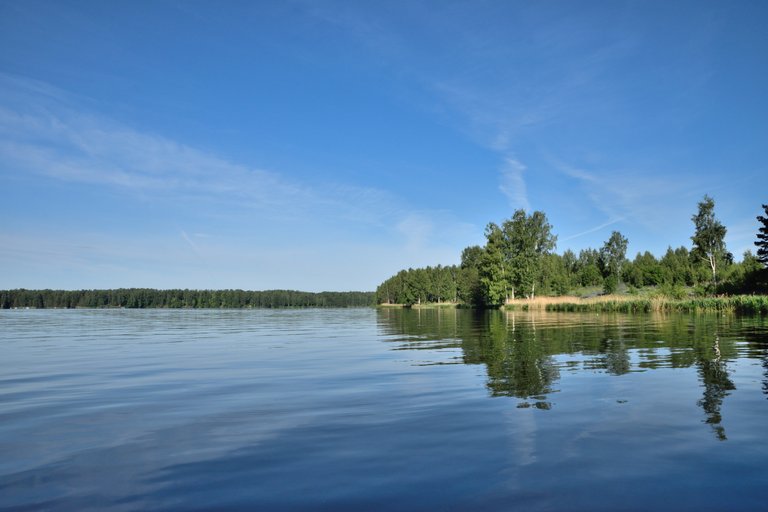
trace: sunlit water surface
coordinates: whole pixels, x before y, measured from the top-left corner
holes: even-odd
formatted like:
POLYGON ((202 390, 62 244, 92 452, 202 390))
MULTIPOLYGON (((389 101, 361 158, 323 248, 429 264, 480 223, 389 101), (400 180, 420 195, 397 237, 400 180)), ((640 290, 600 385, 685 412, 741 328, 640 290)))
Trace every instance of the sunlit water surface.
POLYGON ((768 322, 765 317, 690 315, 617 315, 361 309, 352 310, 0 310, 0 509, 7 510, 610 510, 766 510, 768 502, 768 322))

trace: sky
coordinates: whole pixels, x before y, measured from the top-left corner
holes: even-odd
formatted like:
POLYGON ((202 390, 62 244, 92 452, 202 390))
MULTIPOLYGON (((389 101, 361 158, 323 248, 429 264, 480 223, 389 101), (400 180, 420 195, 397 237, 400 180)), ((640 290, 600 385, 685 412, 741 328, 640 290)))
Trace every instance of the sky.
POLYGON ((0 0, 0 288, 67 289, 133 287, 220 289, 370 290, 402 268, 459 263, 463 247, 484 243, 484 226, 509 218, 516 209, 545 212, 558 238, 557 251, 599 248, 615 229, 629 239, 628 257, 646 249, 661 257, 668 247, 691 246, 692 217, 705 193, 716 199, 715 215, 728 228, 727 247, 737 258, 753 246, 763 203, 768 203, 768 2, 760 1, 366 1, 74 1, 0 0))

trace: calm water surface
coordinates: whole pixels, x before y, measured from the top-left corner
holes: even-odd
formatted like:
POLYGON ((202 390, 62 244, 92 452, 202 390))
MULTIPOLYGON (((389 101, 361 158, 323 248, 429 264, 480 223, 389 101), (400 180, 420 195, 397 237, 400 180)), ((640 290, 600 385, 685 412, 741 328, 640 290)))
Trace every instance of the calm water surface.
POLYGON ((768 321, 765 317, 686 315, 616 315, 365 309, 357 310, 0 310, 0 509, 7 510, 631 510, 766 510, 768 497, 768 321))

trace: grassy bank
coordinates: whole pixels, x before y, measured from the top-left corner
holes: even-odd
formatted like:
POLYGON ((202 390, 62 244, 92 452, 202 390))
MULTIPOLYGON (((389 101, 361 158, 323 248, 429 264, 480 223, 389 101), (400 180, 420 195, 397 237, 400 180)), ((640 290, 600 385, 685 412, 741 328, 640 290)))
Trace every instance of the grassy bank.
POLYGON ((465 306, 459 303, 449 302, 443 302, 439 303, 425 303, 408 305, 406 304, 392 304, 386 303, 378 304, 377 307, 384 308, 400 308, 423 309, 453 309, 460 308, 465 306))
POLYGON ((517 300, 504 306, 508 310, 537 310, 575 312, 646 312, 657 311, 680 312, 730 312, 754 314, 768 314, 768 296, 758 296, 746 295, 723 297, 711 297, 693 298, 678 300, 661 297, 641 297, 614 295, 605 296, 583 299, 576 297, 544 297, 531 300, 517 300))

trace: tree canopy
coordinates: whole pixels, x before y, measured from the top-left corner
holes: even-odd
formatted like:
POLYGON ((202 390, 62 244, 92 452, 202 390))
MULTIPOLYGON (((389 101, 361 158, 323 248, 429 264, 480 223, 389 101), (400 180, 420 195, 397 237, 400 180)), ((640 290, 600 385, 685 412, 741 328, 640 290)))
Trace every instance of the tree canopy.
POLYGON ((92 290, 0 290, 0 308, 88 308, 270 308, 303 307, 363 307, 375 304, 375 298, 373 292, 321 292, 317 293, 288 290, 248 291, 242 290, 198 290, 180 289, 162 290, 138 288, 124 289, 92 290))
POLYGON ((600 260, 603 266, 605 277, 605 283, 604 288, 607 293, 613 293, 616 289, 618 284, 621 279, 621 270, 626 258, 626 253, 628 244, 628 240, 617 231, 613 231, 610 237, 604 244, 600 251, 600 260))
POLYGON ((762 224, 758 231, 757 240, 753 243, 758 247, 757 254, 757 260, 767 268, 768 268, 768 204, 763 204, 762 207, 765 213, 765 216, 757 216, 757 220, 762 224))
POLYGON ((577 255, 569 249, 561 255, 553 253, 557 239, 544 212, 536 211, 529 215, 523 210, 516 210, 511 217, 499 223, 491 222, 485 228, 485 246, 469 246, 462 252, 460 266, 442 266, 403 270, 386 280, 377 290, 377 303, 413 304, 446 301, 478 306, 499 305, 516 298, 540 295, 564 295, 578 291, 582 294, 613 293, 622 282, 633 292, 642 287, 658 287, 666 294, 677 297, 690 292, 751 293, 765 289, 768 284, 758 271, 760 264, 768 266, 768 207, 763 205, 767 215, 758 217, 762 225, 756 244, 759 248, 757 257, 747 252, 739 264, 733 264, 733 258, 725 246, 726 229, 715 217, 713 199, 705 195, 692 219, 695 227, 691 248, 670 246, 662 257, 658 258, 648 251, 638 252, 634 260, 627 260, 628 239, 618 231, 614 231, 600 249, 584 248, 577 255))
POLYGON ((714 212, 715 203, 713 198, 705 195, 702 201, 698 203, 698 212, 691 217, 695 227, 695 232, 691 239, 693 243, 692 255, 701 259, 706 262, 711 270, 713 284, 717 285, 717 274, 718 266, 732 260, 732 255, 726 250, 725 237, 727 230, 716 218, 714 212))

